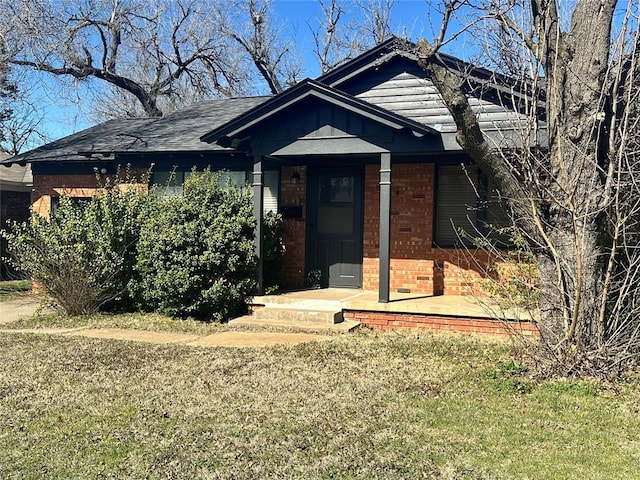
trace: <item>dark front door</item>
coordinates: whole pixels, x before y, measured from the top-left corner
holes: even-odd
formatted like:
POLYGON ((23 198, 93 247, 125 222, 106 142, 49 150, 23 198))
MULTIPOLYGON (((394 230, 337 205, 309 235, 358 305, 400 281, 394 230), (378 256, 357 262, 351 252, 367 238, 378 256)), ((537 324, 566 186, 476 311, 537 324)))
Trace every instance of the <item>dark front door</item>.
POLYGON ((348 169, 332 170, 318 169, 309 171, 309 197, 307 223, 307 275, 312 284, 319 280, 320 286, 360 288, 362 284, 362 246, 363 174, 362 169, 348 169))

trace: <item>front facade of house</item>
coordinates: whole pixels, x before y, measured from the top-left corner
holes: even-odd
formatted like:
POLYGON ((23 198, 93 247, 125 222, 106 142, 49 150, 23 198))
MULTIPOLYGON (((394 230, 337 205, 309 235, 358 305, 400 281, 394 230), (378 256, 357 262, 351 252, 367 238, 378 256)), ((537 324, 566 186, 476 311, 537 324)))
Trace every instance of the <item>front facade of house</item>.
MULTIPOLYGON (((405 44, 392 39, 318 79, 304 81, 277 96, 208 101, 158 119, 114 120, 21 155, 10 160, 33 165, 33 207, 36 212, 49 213, 61 194, 82 198, 97 193, 97 176, 114 174, 118 165, 129 165, 134 173, 146 172, 153 163, 151 182, 178 193, 185 176, 195 167, 221 170, 237 184, 252 184, 256 218, 261 219, 265 211, 279 211, 285 221, 285 288, 296 289, 311 285, 378 290, 380 303, 389 301, 389 292, 408 292, 429 295, 457 295, 476 292, 489 260, 487 254, 472 248, 462 229, 470 236, 492 236, 494 228, 505 224, 505 217, 491 185, 455 142, 455 126, 440 96, 405 44), (176 172, 172 185, 166 185, 171 171, 176 172)), ((501 147, 522 118, 489 73, 447 57, 450 67, 468 75, 469 97, 485 135, 501 147)), ((261 238, 261 221, 257 222, 257 238, 261 238)), ((261 255, 261 241, 257 241, 257 255, 261 255)), ((493 236, 496 242, 504 241, 504 236, 493 236)))

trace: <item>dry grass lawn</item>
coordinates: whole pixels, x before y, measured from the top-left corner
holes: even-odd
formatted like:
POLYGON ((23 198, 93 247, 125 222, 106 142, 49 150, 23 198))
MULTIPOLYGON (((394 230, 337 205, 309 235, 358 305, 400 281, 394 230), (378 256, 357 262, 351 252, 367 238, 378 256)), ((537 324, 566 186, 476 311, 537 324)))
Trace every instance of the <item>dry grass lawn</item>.
POLYGON ((21 334, 0 335, 0 478, 49 479, 99 478, 136 479, 374 478, 393 479, 428 478, 459 479, 640 479, 640 387, 635 383, 625 384, 614 390, 588 381, 554 381, 539 383, 529 380, 521 365, 511 360, 509 344, 473 338, 409 334, 352 334, 317 343, 257 349, 158 346, 131 342, 21 334))
POLYGON ((13 280, 9 281, 0 281, 0 301, 11 300, 11 299, 26 295, 28 294, 31 288, 31 282, 27 280, 13 280))

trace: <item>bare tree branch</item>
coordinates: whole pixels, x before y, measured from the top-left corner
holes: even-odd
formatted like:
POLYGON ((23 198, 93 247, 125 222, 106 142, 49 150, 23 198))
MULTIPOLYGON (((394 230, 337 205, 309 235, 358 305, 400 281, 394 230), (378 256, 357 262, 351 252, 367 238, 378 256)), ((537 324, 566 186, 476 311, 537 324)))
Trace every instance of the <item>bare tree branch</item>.
POLYGON ((251 62, 267 85, 271 93, 278 93, 282 91, 285 85, 293 83, 299 70, 291 55, 291 45, 280 36, 271 16, 271 0, 236 0, 234 7, 236 14, 234 19, 227 17, 222 10, 218 10, 217 22, 222 33, 235 41, 249 56, 251 62))
POLYGON ((196 0, 161 1, 151 4, 142 0, 119 0, 112 2, 83 2, 75 0, 61 0, 54 4, 44 0, 37 3, 21 0, 7 6, 4 38, 12 51, 11 63, 17 66, 84 81, 95 79, 128 92, 136 99, 147 116, 161 116, 163 98, 174 96, 194 97, 183 93, 190 89, 200 96, 211 95, 227 95, 233 92, 241 92, 246 85, 239 63, 235 61, 219 31, 209 28, 208 22, 212 15, 205 4, 196 0))

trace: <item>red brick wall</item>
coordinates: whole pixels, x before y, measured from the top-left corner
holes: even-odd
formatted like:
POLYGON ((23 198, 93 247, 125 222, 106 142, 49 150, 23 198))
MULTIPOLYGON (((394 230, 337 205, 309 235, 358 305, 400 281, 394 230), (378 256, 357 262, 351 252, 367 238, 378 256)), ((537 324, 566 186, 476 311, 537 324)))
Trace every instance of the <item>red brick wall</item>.
MULTIPOLYGON (((489 260, 485 252, 432 248, 433 213, 435 180, 435 169, 433 164, 394 164, 392 174, 391 235, 391 290, 408 289, 413 293, 456 295, 478 293, 477 280, 483 277, 483 272, 489 260)), ((284 241, 286 249, 284 256, 284 288, 301 288, 304 284, 307 168, 303 166, 282 167, 280 206, 301 206, 302 217, 285 219, 284 241), (290 180, 294 170, 300 177, 296 184, 290 180)), ((363 289, 378 290, 379 185, 379 165, 367 165, 365 169, 364 190, 363 277, 363 289)), ((87 197, 95 195, 99 190, 94 174, 80 175, 34 175, 33 207, 35 212, 48 216, 52 196, 67 195, 77 197, 87 197)))
POLYGON ((306 212, 306 199, 307 171, 306 167, 282 167, 281 174, 281 187, 280 206, 302 206, 302 218, 285 218, 283 240, 285 244, 283 282, 285 288, 302 288, 304 283, 306 212), (300 177, 297 183, 291 182, 291 176, 294 171, 298 173, 300 177))
POLYGON ((92 174, 86 175, 34 175, 33 182, 33 212, 46 216, 49 216, 51 205, 51 198, 65 194, 69 196, 80 197, 86 197, 94 195, 97 191, 96 177, 92 174))
MULTIPOLYGON (((433 212, 435 168, 433 164, 394 164, 392 168, 391 207, 391 270, 390 287, 392 291, 399 289, 408 289, 413 292, 433 294, 433 266, 432 251, 433 212)), ((363 288, 374 290, 378 288, 379 246, 379 165, 367 165, 365 172, 365 210, 364 235, 363 288)))
MULTIPOLYGON (((394 164, 392 172, 391 235, 391 271, 390 290, 407 289, 413 293, 458 295, 479 294, 477 280, 483 277, 489 259, 485 252, 433 248, 432 241, 434 210, 435 168, 433 164, 394 164)), ((284 257, 284 288, 299 288, 304 286, 307 167, 282 167, 280 206, 301 206, 302 218, 285 218, 284 242, 286 249, 284 257), (291 183, 291 176, 294 171, 300 175, 299 182, 291 183)), ((379 265, 379 165, 367 165, 365 169, 364 188, 363 275, 363 289, 377 290, 379 265)))
POLYGON ((464 317, 455 317, 421 314, 396 313, 361 311, 343 311, 344 320, 356 321, 369 328, 376 329, 412 329, 419 328, 444 331, 454 331, 464 333, 474 333, 507 336, 517 333, 527 336, 538 336, 539 332, 534 322, 505 321, 464 317))
MULTIPOLYGON (((479 294, 477 280, 483 277, 489 260, 488 255, 482 251, 433 248, 432 241, 434 214, 435 168, 434 164, 394 164, 392 168, 391 229, 391 257, 390 290, 407 289, 413 293, 458 295, 479 294)), ((365 172, 363 289, 377 290, 379 265, 379 165, 367 165, 365 172)))
MULTIPOLYGON (((51 175, 40 175, 34 174, 32 203, 33 211, 41 215, 48 216, 50 212, 51 204, 51 198, 63 195, 71 197, 90 197, 96 195, 100 189, 95 174, 51 175)), ((147 170, 135 170, 131 171, 131 176, 143 175, 147 170)), ((147 185, 138 185, 146 189, 147 185)))

